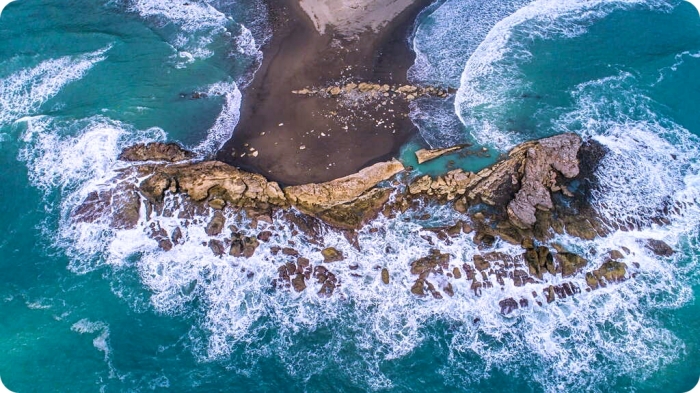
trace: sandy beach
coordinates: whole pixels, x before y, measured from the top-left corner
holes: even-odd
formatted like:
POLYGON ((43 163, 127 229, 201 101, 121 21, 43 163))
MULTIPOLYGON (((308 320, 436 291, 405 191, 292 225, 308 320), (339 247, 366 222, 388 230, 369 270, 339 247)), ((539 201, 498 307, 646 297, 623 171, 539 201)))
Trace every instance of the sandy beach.
POLYGON ((273 28, 273 39, 263 48, 264 60, 253 81, 243 93, 241 119, 232 137, 218 153, 217 159, 247 170, 260 173, 273 180, 289 185, 326 181, 353 173, 366 166, 395 155, 399 149, 416 131, 408 117, 409 101, 395 98, 387 93, 367 99, 363 96, 350 98, 330 97, 326 94, 303 95, 293 93, 305 89, 343 88, 348 85, 364 82, 395 86, 406 83, 406 71, 415 58, 406 41, 416 16, 429 0, 388 0, 379 2, 363 0, 284 0, 269 3, 273 28))

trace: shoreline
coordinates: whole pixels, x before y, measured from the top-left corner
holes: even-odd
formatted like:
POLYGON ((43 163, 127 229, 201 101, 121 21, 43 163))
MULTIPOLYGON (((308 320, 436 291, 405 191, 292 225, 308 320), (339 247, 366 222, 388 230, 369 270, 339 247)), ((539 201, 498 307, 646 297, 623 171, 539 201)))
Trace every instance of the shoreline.
POLYGON ((273 28, 273 36, 264 49, 263 61, 253 80, 243 92, 240 120, 232 136, 216 154, 216 159, 248 171, 257 173, 285 185, 293 185, 322 182, 346 176, 374 163, 396 156, 400 149, 418 131, 408 117, 409 101, 400 99, 341 101, 322 96, 301 96, 291 91, 309 88, 322 88, 362 82, 398 85, 407 83, 407 70, 413 64, 414 56, 407 40, 416 17, 431 1, 417 0, 388 22, 379 32, 369 31, 358 35, 348 36, 335 31, 332 25, 325 26, 325 34, 320 34, 297 0, 268 2, 273 28))

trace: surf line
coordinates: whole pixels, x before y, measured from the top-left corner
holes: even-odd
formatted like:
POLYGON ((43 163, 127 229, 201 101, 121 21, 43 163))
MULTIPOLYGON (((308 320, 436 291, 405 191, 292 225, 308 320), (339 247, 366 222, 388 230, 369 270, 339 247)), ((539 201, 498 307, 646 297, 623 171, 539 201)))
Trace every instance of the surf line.
POLYGON ((2 12, 7 5, 16 0, 0 0, 0 17, 2 16, 2 12))
MULTIPOLYGON (((3 382, 2 381, 0 377, 0 393, 14 393, 4 386, 3 382)), ((1 13, 1 8, 0 11, 1 13)))

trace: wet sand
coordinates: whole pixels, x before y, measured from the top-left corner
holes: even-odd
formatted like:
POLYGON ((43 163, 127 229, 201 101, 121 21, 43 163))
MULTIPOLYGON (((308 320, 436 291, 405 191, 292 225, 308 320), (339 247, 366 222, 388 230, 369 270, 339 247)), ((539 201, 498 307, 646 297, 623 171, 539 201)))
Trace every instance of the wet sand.
MULTIPOLYGON (((292 185, 326 181, 354 173, 362 168, 395 155, 399 149, 417 131, 408 117, 409 104, 406 100, 381 97, 369 100, 293 94, 295 90, 364 82, 397 85, 406 84, 406 71, 413 63, 414 57, 407 40, 415 18, 421 9, 429 4, 430 0, 384 0, 380 2, 364 0, 336 0, 344 6, 353 1, 373 3, 376 11, 377 4, 385 3, 390 6, 383 17, 375 12, 369 20, 356 11, 356 19, 341 17, 346 25, 337 29, 331 23, 341 23, 334 20, 324 20, 323 26, 305 12, 298 0, 269 0, 274 38, 263 48, 264 60, 253 81, 243 93, 241 119, 232 137, 217 154, 217 159, 249 171, 253 171, 286 185, 292 185)), ((307 9, 314 2, 326 7, 331 0, 305 0, 307 9)), ((335 9, 332 14, 342 13, 343 9, 335 9)))

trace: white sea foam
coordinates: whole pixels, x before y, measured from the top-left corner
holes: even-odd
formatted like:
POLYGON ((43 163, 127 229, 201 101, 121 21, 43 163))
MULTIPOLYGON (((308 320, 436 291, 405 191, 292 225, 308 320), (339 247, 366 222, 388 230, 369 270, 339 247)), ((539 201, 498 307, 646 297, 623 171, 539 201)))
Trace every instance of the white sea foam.
POLYGON ((416 55, 415 64, 408 70, 409 78, 424 83, 447 85, 457 88, 459 86, 461 70, 469 57, 484 39, 494 25, 532 0, 485 1, 469 0, 448 0, 436 8, 425 11, 418 19, 422 21, 416 28, 413 39, 413 49, 416 55))
MULTIPOLYGON (((212 56, 215 52, 211 47, 216 40, 227 40, 233 31, 241 30, 235 41, 239 54, 250 55, 257 59, 260 55, 251 32, 242 24, 237 23, 228 12, 232 4, 224 2, 176 0, 124 0, 127 10, 138 14, 154 27, 175 50, 179 59, 178 67, 183 67, 187 64, 197 59, 204 59, 212 56)), ((264 15, 255 15, 259 18, 264 18, 264 15)))
MULTIPOLYGON (((136 230, 117 231, 102 250, 108 259, 123 267, 134 262, 143 283, 152 294, 149 302, 157 312, 172 315, 202 315, 191 336, 193 350, 202 360, 225 359, 242 345, 247 346, 245 364, 274 353, 281 358, 293 375, 306 378, 329 367, 340 367, 355 381, 369 389, 392 387, 392 381, 380 371, 382 362, 407 356, 428 339, 437 339, 428 327, 440 321, 449 326, 448 378, 474 383, 495 368, 508 373, 535 361, 539 368, 530 376, 548 391, 607 383, 600 368, 612 377, 624 375, 643 379, 647 374, 677 357, 684 345, 648 313, 658 307, 675 307, 688 301, 692 295, 673 264, 653 257, 639 240, 654 237, 676 244, 678 237, 671 234, 679 228, 657 228, 634 232, 619 232, 594 242, 584 242, 564 236, 555 240, 590 259, 592 269, 603 263, 607 251, 625 246, 631 251, 626 261, 637 278, 547 305, 542 292, 549 285, 563 282, 562 278, 546 276, 545 283, 517 287, 507 278, 504 284, 475 297, 466 279, 431 278, 438 287, 451 282, 456 296, 443 295, 444 299, 420 299, 409 292, 415 277, 410 274, 409 262, 426 255, 431 247, 420 235, 432 237, 442 251, 453 255, 449 269, 472 263, 472 256, 479 252, 468 235, 462 235, 450 245, 443 244, 413 220, 379 218, 370 225, 380 230, 374 234, 367 228, 359 232, 360 252, 351 246, 340 233, 324 232, 324 245, 336 247, 346 255, 346 261, 326 266, 336 274, 341 284, 329 300, 316 295, 321 286, 312 279, 303 293, 270 288, 285 257, 271 254, 271 246, 285 247, 294 240, 296 249, 316 266, 322 261, 319 247, 303 240, 279 216, 271 243, 262 243, 252 258, 214 257, 207 244, 210 239, 205 232, 208 217, 188 222, 172 217, 153 217, 160 227, 171 233, 180 226, 185 240, 166 253, 158 248, 155 242, 142 235, 150 222, 143 219, 136 230), (530 299, 530 305, 507 317, 501 316, 498 302, 507 297, 530 299), (329 332, 319 344, 298 352, 295 348, 304 337, 318 331, 329 332), (331 356, 346 346, 349 339, 353 353, 364 359, 363 363, 347 363, 348 356, 331 356), (481 360, 477 367, 464 374, 462 358, 477 355, 481 360), (384 285, 379 277, 382 266, 391 272, 391 285, 384 285), (260 347, 260 338, 271 329, 276 332, 268 344, 260 347)), ((428 208, 433 214, 431 225, 447 224, 456 218, 450 208, 428 208)), ((256 234, 248 220, 228 212, 227 221, 251 236, 256 234)), ((513 256, 522 252, 521 248, 498 242, 496 250, 513 256)), ((587 287, 582 274, 570 280, 581 288, 587 287)), ((93 233, 99 224, 80 224, 81 230, 93 233)), ((166 197, 173 206, 180 197, 166 197)), ((227 231, 218 237, 222 242, 229 235, 227 231)))
POLYGON ((193 150, 200 155, 207 156, 216 152, 231 136, 240 118, 240 111, 242 95, 237 85, 232 82, 222 82, 210 85, 206 91, 207 95, 218 95, 224 97, 224 102, 221 111, 214 124, 207 133, 207 137, 198 145, 193 150))
POLYGON ((65 121, 44 116, 25 119, 26 128, 20 139, 24 144, 19 154, 20 160, 25 161, 29 168, 29 180, 35 186, 47 192, 57 189, 67 193, 83 185, 85 181, 102 182, 112 177, 117 166, 117 157, 123 148, 137 142, 156 140, 163 140, 165 136, 161 129, 155 128, 140 132, 120 122, 98 116, 80 121, 65 121))
POLYGON ((106 58, 105 54, 111 48, 107 47, 103 49, 80 56, 67 56, 55 59, 46 60, 31 68, 26 68, 4 77, 0 78, 0 127, 4 126, 21 117, 40 113, 41 107, 48 100, 56 96, 65 85, 74 81, 78 80, 96 64, 106 58))
POLYGON ((700 52, 696 52, 684 51, 674 56, 675 61, 671 66, 664 67, 659 70, 659 75, 657 79, 656 84, 662 82, 667 74, 671 74, 677 71, 679 67, 683 65, 688 58, 695 59, 700 58, 700 52))
POLYGON ((605 0, 583 1, 536 0, 497 23, 467 61, 461 76, 460 87, 455 98, 455 111, 465 125, 479 143, 493 145, 506 150, 528 137, 504 129, 504 124, 496 124, 492 119, 505 118, 513 99, 528 89, 529 83, 520 73, 518 65, 530 59, 532 55, 528 50, 527 44, 535 39, 569 38, 578 36, 586 32, 589 26, 614 11, 639 7, 668 10, 672 8, 666 1, 620 0, 613 1, 605 0))
POLYGON ((136 12, 140 15, 146 18, 153 18, 158 26, 162 27, 172 23, 182 30, 187 33, 194 33, 206 29, 220 29, 229 22, 226 15, 215 8, 205 1, 167 0, 151 1, 153 0, 136 0, 129 2, 129 10, 136 12))
POLYGON ((109 369, 109 378, 122 378, 114 367, 111 357, 111 349, 109 341, 110 333, 108 324, 100 321, 94 322, 87 319, 83 319, 71 325, 71 330, 80 334, 98 334, 93 340, 93 345, 96 349, 104 354, 104 360, 109 369))

